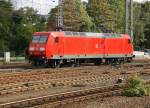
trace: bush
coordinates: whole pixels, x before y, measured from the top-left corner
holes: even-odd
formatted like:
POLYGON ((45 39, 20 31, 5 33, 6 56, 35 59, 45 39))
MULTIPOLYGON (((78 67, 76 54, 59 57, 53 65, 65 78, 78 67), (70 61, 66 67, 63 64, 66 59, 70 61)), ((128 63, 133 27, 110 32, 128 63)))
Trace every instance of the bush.
POLYGON ((147 93, 146 93, 149 97, 150 95, 150 85, 146 85, 148 86, 145 86, 147 93))
POLYGON ((149 85, 145 85, 143 80, 136 76, 132 77, 129 81, 128 85, 128 89, 126 89, 123 93, 124 96, 132 97, 135 96, 143 96, 150 95, 150 86, 149 85))

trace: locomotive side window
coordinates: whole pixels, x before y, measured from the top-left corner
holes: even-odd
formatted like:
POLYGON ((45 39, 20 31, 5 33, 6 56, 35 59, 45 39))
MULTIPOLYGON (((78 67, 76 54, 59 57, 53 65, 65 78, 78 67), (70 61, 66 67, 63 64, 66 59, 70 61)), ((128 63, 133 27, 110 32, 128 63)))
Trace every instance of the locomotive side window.
POLYGON ((59 42, 59 38, 57 37, 55 37, 54 40, 55 43, 58 43, 59 42))
POLYGON ((72 32, 65 32, 65 35, 70 36, 72 36, 72 32))
POLYGON ((83 32, 78 33, 81 35, 79 36, 85 36, 87 34, 83 32))
POLYGON ((128 44, 131 44, 131 39, 128 39, 128 44))
POLYGON ((73 32, 74 37, 75 36, 78 36, 80 34, 77 32, 73 32))
POLYGON ((33 36, 32 41, 32 43, 38 43, 38 42, 40 38, 40 36, 33 36))

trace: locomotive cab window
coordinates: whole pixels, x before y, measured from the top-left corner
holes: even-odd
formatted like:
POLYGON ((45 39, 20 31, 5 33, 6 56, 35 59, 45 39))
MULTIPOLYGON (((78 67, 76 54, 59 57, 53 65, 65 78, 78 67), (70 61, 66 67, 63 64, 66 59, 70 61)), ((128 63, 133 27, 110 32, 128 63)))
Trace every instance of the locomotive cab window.
POLYGON ((32 41, 32 43, 38 43, 38 42, 40 38, 40 36, 33 36, 32 41))
POLYGON ((40 43, 46 43, 48 38, 48 36, 40 36, 39 44, 40 43))
POLYGON ((54 40, 55 43, 58 43, 59 42, 59 38, 57 37, 55 37, 54 40))
POLYGON ((46 43, 48 39, 48 36, 33 36, 32 41, 32 43, 46 43))

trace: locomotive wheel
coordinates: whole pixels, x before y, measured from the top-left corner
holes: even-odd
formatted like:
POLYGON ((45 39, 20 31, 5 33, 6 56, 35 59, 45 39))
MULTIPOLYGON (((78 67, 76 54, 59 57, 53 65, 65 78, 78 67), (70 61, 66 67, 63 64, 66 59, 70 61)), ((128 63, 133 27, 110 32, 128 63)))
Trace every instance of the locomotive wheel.
POLYGON ((116 65, 120 65, 121 64, 121 60, 120 60, 116 58, 112 59, 111 58, 110 62, 112 66, 116 65))
POLYGON ((105 64, 108 65, 111 63, 109 59, 105 59, 105 64))
POLYGON ((52 68, 61 68, 63 66, 63 62, 59 61, 54 61, 52 65, 52 68))
POLYGON ((55 61, 51 63, 53 64, 51 66, 52 68, 56 68, 57 66, 57 62, 55 61))
POLYGON ((98 62, 93 63, 98 66, 99 65, 101 65, 101 61, 96 61, 98 62))
POLYGON ((71 63, 71 67, 76 67, 76 64, 75 63, 71 63))
POLYGON ((128 58, 127 61, 129 63, 133 62, 132 61, 132 58, 128 58))
POLYGON ((59 63, 56 65, 56 68, 60 68, 63 67, 63 64, 59 63))
POLYGON ((101 59, 96 59, 94 63, 94 64, 98 66, 99 65, 101 65, 102 61, 101 59))
POLYGON ((70 66, 73 67, 77 67, 77 63, 75 62, 70 62, 70 66))
POLYGON ((71 63, 70 66, 73 67, 80 67, 80 64, 78 63, 71 63))
POLYGON ((117 64, 120 65, 121 64, 121 60, 117 60, 117 64))

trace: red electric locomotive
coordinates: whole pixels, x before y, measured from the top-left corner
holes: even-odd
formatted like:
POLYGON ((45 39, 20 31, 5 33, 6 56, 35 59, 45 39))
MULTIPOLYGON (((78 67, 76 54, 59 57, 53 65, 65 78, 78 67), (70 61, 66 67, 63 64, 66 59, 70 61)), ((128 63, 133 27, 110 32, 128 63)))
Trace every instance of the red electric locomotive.
POLYGON ((100 33, 80 32, 72 32, 66 31, 68 32, 34 32, 33 37, 28 49, 29 59, 35 65, 39 65, 46 64, 52 67, 61 66, 67 64, 74 65, 78 65, 81 63, 88 62, 97 64, 97 65, 103 62, 110 63, 118 63, 127 61, 131 61, 133 57, 133 45, 132 45, 130 36, 125 34, 105 33, 100 33))

